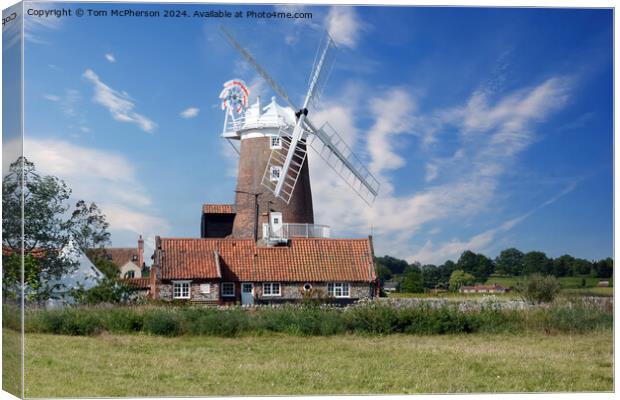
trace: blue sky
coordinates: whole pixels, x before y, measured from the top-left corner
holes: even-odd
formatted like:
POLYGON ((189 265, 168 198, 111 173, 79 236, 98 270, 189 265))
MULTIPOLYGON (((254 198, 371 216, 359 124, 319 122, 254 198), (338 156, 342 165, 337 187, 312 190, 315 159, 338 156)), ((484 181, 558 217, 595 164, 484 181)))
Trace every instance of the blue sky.
MULTIPOLYGON (((319 108, 311 110, 310 117, 319 124, 328 120, 347 140, 381 182, 381 193, 370 209, 312 153, 310 160, 316 222, 331 225, 334 236, 355 237, 374 234, 376 255, 388 254, 424 263, 440 263, 469 249, 493 256, 506 247, 544 251, 552 257, 567 253, 590 259, 612 256, 612 138, 612 11, 606 10, 358 7, 311 7, 312 20, 271 20, 247 19, 223 21, 297 102, 301 102, 322 30, 328 30, 339 45, 336 62, 319 108)), ((217 97, 224 81, 237 77, 249 83, 253 98, 258 95, 267 102, 274 94, 216 30, 221 20, 194 18, 31 18, 26 20, 25 76, 26 133, 25 152, 44 172, 62 176, 73 189, 75 197, 97 202, 109 218, 114 246, 134 245, 138 233, 152 241, 155 235, 198 238, 201 203, 231 203, 235 184, 236 157, 219 136, 224 118, 217 97)), ((195 10, 248 10, 241 6, 175 6, 191 13, 195 10)), ((166 9, 161 5, 138 5, 138 9, 166 9)), ((274 10, 269 6, 253 5, 251 10, 274 10)), ((109 9, 110 5, 87 5, 92 8, 109 9)))

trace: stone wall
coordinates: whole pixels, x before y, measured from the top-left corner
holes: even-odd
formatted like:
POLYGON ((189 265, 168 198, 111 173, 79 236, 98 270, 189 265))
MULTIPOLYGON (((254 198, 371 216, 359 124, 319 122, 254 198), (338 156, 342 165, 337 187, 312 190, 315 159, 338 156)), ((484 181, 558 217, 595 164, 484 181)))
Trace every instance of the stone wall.
MULTIPOLYGON (((260 304, 271 303, 296 302, 303 299, 304 285, 306 283, 300 282, 295 283, 287 282, 280 282, 281 290, 281 295, 277 296, 263 296, 263 283, 254 283, 254 295, 255 303, 260 304)), ((190 284, 190 301, 203 301, 216 302, 220 300, 227 302, 238 302, 241 298, 240 287, 239 282, 235 282, 235 297, 231 298, 220 298, 220 282, 210 282, 211 288, 210 293, 206 294, 201 293, 200 288, 200 283, 206 283, 197 281, 190 284)), ((349 303, 359 299, 372 297, 372 288, 370 283, 358 282, 351 282, 349 285, 349 297, 335 299, 335 303, 349 303)), ((159 298, 163 300, 173 300, 173 295, 172 282, 168 282, 159 284, 159 298)), ((319 290, 323 296, 327 296, 327 282, 311 282, 312 290, 319 290)))
MULTIPOLYGON (((286 282, 280 282, 281 288, 281 296, 263 296, 263 283, 255 283, 254 286, 255 301, 258 303, 275 303, 287 301, 298 301, 303 299, 304 286, 303 282, 294 283, 286 282)), ((336 302, 349 302, 347 301, 371 297, 371 284, 362 282, 351 282, 349 285, 349 297, 336 299, 336 302)), ((327 282, 310 282, 312 289, 320 291, 323 296, 327 296, 327 282)))
MULTIPOLYGON (((217 282, 192 281, 190 285, 190 301, 208 301, 210 302, 219 300, 219 296, 220 286, 217 282), (202 293, 200 286, 204 283, 210 283, 210 293, 202 293)), ((163 300, 173 300, 173 287, 172 282, 168 282, 159 284, 159 298, 163 300)))

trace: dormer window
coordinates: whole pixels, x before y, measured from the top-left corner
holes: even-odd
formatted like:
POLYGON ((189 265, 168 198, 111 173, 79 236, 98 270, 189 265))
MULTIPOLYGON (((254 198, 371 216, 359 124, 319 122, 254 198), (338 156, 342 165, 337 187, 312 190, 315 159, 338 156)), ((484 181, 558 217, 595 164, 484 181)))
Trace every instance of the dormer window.
POLYGON ((270 139, 270 149, 274 150, 275 149, 280 149, 282 148, 281 139, 279 136, 271 136, 270 139))

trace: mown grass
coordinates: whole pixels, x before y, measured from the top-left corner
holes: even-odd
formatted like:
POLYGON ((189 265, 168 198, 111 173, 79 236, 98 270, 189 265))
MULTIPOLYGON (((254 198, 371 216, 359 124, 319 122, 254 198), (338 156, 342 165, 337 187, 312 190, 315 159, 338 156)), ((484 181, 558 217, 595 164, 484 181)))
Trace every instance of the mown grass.
POLYGON ((139 334, 84 337, 37 334, 26 334, 26 397, 209 396, 242 395, 350 394, 505 392, 611 391, 613 387, 613 354, 612 331, 608 330, 580 335, 531 333, 526 335, 494 334, 419 336, 398 334, 385 336, 342 335, 326 337, 303 337, 281 334, 227 338, 196 336, 169 338, 139 334))
MULTIPOLYGON (((585 302, 578 301, 544 308, 538 307, 525 310, 502 309, 498 303, 485 304, 479 309, 462 310, 457 302, 438 307, 425 303, 404 307, 373 303, 342 309, 313 306, 289 306, 248 310, 236 308, 224 310, 197 306, 139 307, 88 307, 47 310, 43 309, 30 310, 26 314, 25 332, 85 336, 106 333, 143 333, 170 337, 188 335, 233 337, 241 335, 252 335, 276 332, 304 336, 325 336, 352 333, 376 335, 397 333, 426 334, 525 332, 547 332, 576 333, 612 328, 613 324, 612 306, 601 307, 585 302)), ((3 320, 4 326, 11 326, 12 320, 3 320)))
POLYGON ((22 344, 21 335, 10 329, 3 329, 2 336, 2 389, 18 397, 21 397, 21 362, 22 344))

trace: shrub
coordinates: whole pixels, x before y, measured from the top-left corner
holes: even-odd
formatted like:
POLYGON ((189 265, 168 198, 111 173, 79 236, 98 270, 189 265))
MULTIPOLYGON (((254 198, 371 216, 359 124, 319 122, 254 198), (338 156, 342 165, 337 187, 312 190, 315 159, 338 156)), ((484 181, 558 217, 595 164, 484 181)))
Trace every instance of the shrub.
POLYGON ((194 311, 189 313, 185 313, 185 316, 193 316, 194 318, 189 321, 185 320, 188 324, 187 332, 197 335, 209 335, 227 337, 234 337, 250 330, 250 319, 246 312, 242 310, 228 310, 224 311, 214 310, 198 310, 198 312, 194 311))
POLYGON ((143 331, 152 334, 164 336, 177 336, 181 333, 179 320, 170 312, 165 310, 159 310, 151 310, 145 314, 144 319, 143 331))
POLYGON ((546 276, 537 273, 528 276, 516 284, 516 291, 520 293, 523 298, 528 301, 536 304, 553 302, 560 289, 560 284, 558 279, 550 275, 546 276))
POLYGON ((350 330, 358 332, 374 334, 386 334, 395 332, 398 325, 398 315, 395 308, 383 305, 372 304, 353 308, 347 313, 348 319, 347 324, 350 330))
POLYGON ((103 323, 100 317, 96 313, 90 312, 84 312, 84 310, 70 308, 59 310, 47 310, 39 312, 34 316, 34 320, 30 327, 34 328, 44 333, 48 333, 70 335, 91 335, 99 333, 103 330, 103 323))
POLYGON ((143 314, 132 308, 126 308, 113 308, 106 311, 105 326, 109 332, 120 333, 126 333, 139 332, 143 329, 144 323, 144 318, 143 314))

